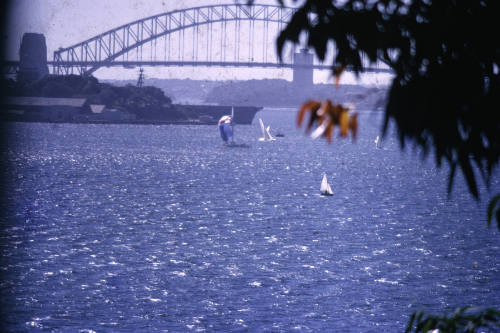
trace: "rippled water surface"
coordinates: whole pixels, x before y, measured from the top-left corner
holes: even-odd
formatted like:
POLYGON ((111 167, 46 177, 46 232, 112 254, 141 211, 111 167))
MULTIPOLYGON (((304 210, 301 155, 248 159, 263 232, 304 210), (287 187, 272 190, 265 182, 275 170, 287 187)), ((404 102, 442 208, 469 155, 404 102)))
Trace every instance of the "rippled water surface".
MULTIPOLYGON (((479 204, 470 198, 461 176, 457 178, 451 198, 446 193, 447 170, 436 169, 433 159, 424 161, 412 150, 402 153, 394 137, 385 138, 382 149, 376 150, 373 140, 380 130, 381 114, 362 113, 358 142, 336 139, 330 147, 322 140, 312 141, 294 127, 295 112, 280 110, 266 110, 257 114, 253 125, 239 126, 235 130, 238 141, 250 144, 249 148, 224 148, 215 126, 172 126, 12 124, 2 155, 8 168, 5 176, 1 238, 2 272, 1 291, 3 327, 7 331, 102 332, 188 332, 193 331, 250 332, 375 332, 404 330, 410 313, 418 309, 438 312, 469 304, 500 307, 500 236, 496 228, 486 228, 485 202, 479 204), (258 116, 286 136, 273 143, 259 142, 258 116), (322 172, 327 172, 335 196, 318 196, 322 172)), ((491 186, 493 191, 500 189, 498 181, 491 186)))

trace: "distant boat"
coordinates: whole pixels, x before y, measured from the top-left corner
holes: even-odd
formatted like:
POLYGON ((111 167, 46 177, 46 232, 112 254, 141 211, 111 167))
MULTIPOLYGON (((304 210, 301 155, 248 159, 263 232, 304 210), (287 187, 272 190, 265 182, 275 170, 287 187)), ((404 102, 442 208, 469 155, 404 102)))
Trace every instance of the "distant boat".
POLYGON ((232 117, 228 115, 224 115, 219 119, 218 124, 219 131, 222 139, 224 143, 228 144, 230 141, 234 143, 233 130, 233 124, 232 117))
POLYGON ((279 132, 274 136, 277 137, 284 137, 285 135, 283 133, 279 132))
POLYGON ((220 118, 218 122, 218 126, 220 134, 222 139, 226 145, 230 140, 233 144, 234 142, 234 107, 232 107, 231 111, 231 115, 225 115, 220 118))
POLYGON ((263 122, 261 118, 259 118, 260 128, 261 128, 262 136, 263 137, 259 138, 259 141, 275 141, 276 139, 271 135, 270 130, 270 126, 265 127, 263 122))
POLYGON ((375 145, 376 145, 376 149, 381 149, 381 141, 379 136, 378 135, 374 141, 375 145))
POLYGON ((225 115, 220 118, 218 122, 218 126, 221 137, 226 146, 231 147, 240 147, 246 148, 250 147, 246 144, 236 144, 234 141, 234 129, 235 125, 234 118, 234 106, 231 110, 231 115, 225 115))
POLYGON ((321 183, 320 190, 320 194, 323 195, 328 196, 332 196, 333 194, 333 192, 328 182, 327 178, 326 173, 323 173, 323 177, 321 183))

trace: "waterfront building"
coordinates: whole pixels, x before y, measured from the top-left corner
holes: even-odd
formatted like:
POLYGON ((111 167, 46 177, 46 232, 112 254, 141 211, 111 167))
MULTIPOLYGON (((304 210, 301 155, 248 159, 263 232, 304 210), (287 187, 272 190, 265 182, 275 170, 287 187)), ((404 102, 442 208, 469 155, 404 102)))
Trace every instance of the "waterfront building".
POLYGON ((81 114, 90 113, 88 102, 86 98, 63 98, 41 97, 5 97, 1 102, 2 118, 6 120, 15 121, 50 122, 74 122, 81 114))

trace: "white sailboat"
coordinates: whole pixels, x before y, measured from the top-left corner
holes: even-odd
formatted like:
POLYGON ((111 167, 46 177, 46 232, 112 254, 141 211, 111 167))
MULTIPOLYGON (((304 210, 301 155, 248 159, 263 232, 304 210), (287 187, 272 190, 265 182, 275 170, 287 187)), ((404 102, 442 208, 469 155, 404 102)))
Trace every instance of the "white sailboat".
POLYGON ((375 140, 374 139, 374 143, 376 144, 376 149, 381 149, 381 141, 379 136, 377 136, 375 140))
POLYGON ((270 130, 270 126, 265 127, 263 122, 261 118, 259 118, 260 128, 261 128, 262 136, 263 137, 259 138, 259 141, 275 141, 276 139, 271 135, 270 130))
POLYGON ((320 190, 320 194, 323 195, 328 196, 332 196, 333 194, 333 192, 328 182, 327 178, 326 173, 323 173, 323 177, 321 183, 320 190))
POLYGON ((269 140, 269 141, 273 141, 277 139, 273 137, 270 132, 270 128, 269 124, 266 128, 266 133, 269 140))

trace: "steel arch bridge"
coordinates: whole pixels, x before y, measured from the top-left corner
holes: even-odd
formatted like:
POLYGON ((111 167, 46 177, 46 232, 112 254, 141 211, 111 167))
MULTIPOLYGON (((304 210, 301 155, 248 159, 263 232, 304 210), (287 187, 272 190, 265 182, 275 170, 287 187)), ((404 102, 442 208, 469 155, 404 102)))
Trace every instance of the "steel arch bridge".
MULTIPOLYGON (((148 17, 120 26, 89 39, 66 48, 61 48, 54 52, 53 61, 48 63, 53 66, 53 73, 61 75, 76 73, 88 76, 101 67, 120 66, 126 67, 143 66, 217 66, 295 68, 292 59, 293 49, 282 62, 279 61, 274 48, 274 40, 284 24, 288 23, 296 9, 272 5, 263 5, 255 4, 250 7, 238 4, 228 4, 224 5, 211 5, 178 10, 148 17)), ((324 65, 312 65, 308 67, 322 69, 331 68, 324 65)), ((371 68, 370 71, 388 71, 384 69, 371 68)))

